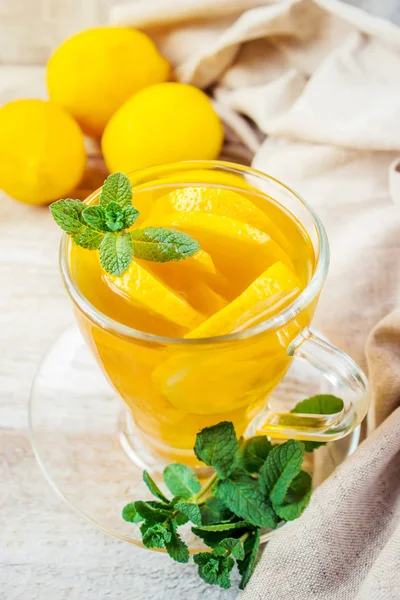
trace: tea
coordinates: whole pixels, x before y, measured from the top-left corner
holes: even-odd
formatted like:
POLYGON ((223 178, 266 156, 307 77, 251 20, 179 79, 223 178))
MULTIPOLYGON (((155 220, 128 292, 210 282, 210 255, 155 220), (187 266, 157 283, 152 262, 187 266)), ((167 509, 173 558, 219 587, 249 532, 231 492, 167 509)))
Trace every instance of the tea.
POLYGON ((133 203, 142 213, 132 228, 165 227, 186 232, 200 243, 200 250, 190 258, 176 262, 152 262, 135 259, 122 276, 111 276, 102 269, 98 255, 71 244, 69 248, 70 269, 77 288, 99 312, 122 325, 138 331, 138 335, 126 335, 123 327, 120 333, 101 327, 77 309, 78 323, 109 379, 127 404, 143 446, 158 459, 196 463, 191 451, 197 431, 224 420, 233 422, 238 435, 242 435, 265 404, 265 398, 280 380, 290 364, 287 346, 310 322, 314 308, 314 302, 279 329, 262 332, 262 322, 282 312, 307 285, 314 271, 315 259, 313 244, 299 221, 272 198, 242 183, 239 187, 216 181, 186 182, 175 180, 156 180, 133 188, 133 203), (247 336, 245 331, 260 325, 259 334, 247 336), (221 338, 233 333, 237 336, 221 338))

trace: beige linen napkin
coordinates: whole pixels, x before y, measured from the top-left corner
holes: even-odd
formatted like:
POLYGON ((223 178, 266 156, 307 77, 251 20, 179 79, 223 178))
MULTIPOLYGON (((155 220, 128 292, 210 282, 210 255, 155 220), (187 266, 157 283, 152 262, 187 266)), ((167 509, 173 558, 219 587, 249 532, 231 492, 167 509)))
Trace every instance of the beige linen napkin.
POLYGON ((155 0, 130 3, 115 7, 110 18, 116 23, 133 25, 147 31, 174 65, 177 79, 210 89, 217 109, 228 127, 227 151, 243 161, 253 155, 252 165, 288 183, 308 200, 322 217, 330 240, 332 258, 330 272, 314 323, 324 334, 366 368, 364 348, 368 334, 377 323, 368 345, 369 372, 373 389, 373 404, 368 417, 369 437, 352 457, 318 488, 303 516, 280 531, 264 552, 252 580, 242 597, 248 599, 329 599, 392 600, 400 598, 400 408, 400 365, 400 312, 383 319, 399 305, 400 276, 400 169, 396 160, 400 155, 400 28, 337 0, 155 0), (242 115, 250 118, 255 125, 253 129, 242 115))

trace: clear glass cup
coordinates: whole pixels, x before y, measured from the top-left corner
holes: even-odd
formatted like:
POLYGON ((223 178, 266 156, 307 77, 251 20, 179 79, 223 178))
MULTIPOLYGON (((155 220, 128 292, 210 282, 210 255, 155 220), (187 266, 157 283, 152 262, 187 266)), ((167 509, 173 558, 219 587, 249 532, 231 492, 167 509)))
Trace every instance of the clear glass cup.
MULTIPOLYGON (((69 255, 71 240, 64 235, 61 246, 60 263, 63 280, 74 306, 78 325, 99 364, 126 405, 125 440, 133 459, 139 464, 153 470, 160 470, 169 462, 179 461, 194 466, 198 464, 192 451, 196 433, 201 429, 224 420, 233 422, 238 436, 262 432, 272 437, 320 441, 331 441, 345 436, 358 426, 366 414, 369 400, 368 383, 361 369, 351 358, 310 330, 311 321, 328 271, 329 251, 326 233, 320 219, 303 199, 287 186, 267 175, 247 167, 215 161, 190 161, 147 169, 130 175, 133 188, 133 204, 146 211, 146 203, 174 189, 190 185, 222 187, 253 197, 259 203, 271 198, 284 210, 294 215, 310 236, 316 256, 316 268, 306 288, 281 312, 243 331, 213 338, 191 339, 173 338, 146 333, 124 325, 99 311, 82 293, 72 275, 69 255), (291 414, 291 405, 280 399, 277 404, 270 394, 284 376, 294 359, 308 362, 337 389, 337 394, 345 401, 341 413, 327 415, 291 414)), ((99 189, 85 201, 89 204, 98 202, 99 189)))

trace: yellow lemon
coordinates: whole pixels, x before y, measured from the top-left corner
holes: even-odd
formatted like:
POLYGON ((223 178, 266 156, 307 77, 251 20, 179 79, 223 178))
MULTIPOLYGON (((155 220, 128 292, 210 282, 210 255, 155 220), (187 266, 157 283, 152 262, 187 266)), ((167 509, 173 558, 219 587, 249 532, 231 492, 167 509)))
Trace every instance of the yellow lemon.
POLYGON ((102 148, 105 161, 110 171, 119 171, 128 172, 169 162, 193 159, 213 159, 218 156, 222 146, 223 138, 222 124, 209 99, 202 91, 190 85, 170 82, 153 85, 137 93, 120 108, 109 121, 102 138, 102 148))
POLYGON ((292 263, 289 257, 281 247, 268 235, 262 231, 241 221, 222 215, 197 211, 183 212, 168 213, 158 217, 151 218, 145 222, 145 226, 161 226, 175 228, 190 234, 200 243, 202 249, 209 253, 216 267, 229 283, 229 290, 225 290, 224 279, 219 282, 224 287, 215 289, 231 299, 239 294, 256 278, 275 262, 280 261, 292 268, 292 263))
POLYGON ((286 300, 301 289, 301 283, 297 275, 281 262, 274 264, 255 280, 243 293, 217 313, 213 315, 184 337, 191 338, 196 338, 223 335, 246 328, 253 325, 255 321, 259 321, 272 306, 276 307, 277 303, 286 300))
POLYGON ((122 293, 126 300, 145 308, 151 312, 185 328, 191 328, 198 325, 204 318, 181 297, 165 285, 142 266, 134 260, 122 276, 112 276, 106 273, 104 276, 108 284, 118 292, 122 293))
POLYGON ((266 233, 284 249, 288 249, 288 243, 285 237, 277 226, 265 213, 249 200, 240 194, 223 188, 209 188, 208 187, 188 187, 175 190, 157 200, 154 204, 151 213, 151 218, 176 211, 183 212, 201 211, 229 217, 253 226, 266 233))
POLYGON ((166 81, 170 73, 170 65, 160 54, 151 39, 143 33, 134 29, 118 27, 100 27, 80 32, 63 42, 49 59, 47 70, 47 82, 50 98, 60 104, 74 116, 88 135, 100 136, 107 122, 119 107, 133 94, 139 90, 155 83, 166 81))
MULTIPOLYGON (((199 250, 196 254, 184 260, 167 262, 166 263, 145 261, 143 267, 188 301, 193 307, 204 315, 208 316, 219 310, 226 305, 226 301, 210 287, 210 283, 217 280, 218 277, 217 272, 210 255, 203 250, 199 250)), ((138 261, 140 265, 142 261, 138 261)))
POLYGON ((0 110, 0 188, 13 198, 29 204, 45 204, 68 194, 79 182, 83 174, 86 162, 86 154, 82 132, 73 118, 59 106, 50 102, 39 100, 18 100, 5 105, 0 110))

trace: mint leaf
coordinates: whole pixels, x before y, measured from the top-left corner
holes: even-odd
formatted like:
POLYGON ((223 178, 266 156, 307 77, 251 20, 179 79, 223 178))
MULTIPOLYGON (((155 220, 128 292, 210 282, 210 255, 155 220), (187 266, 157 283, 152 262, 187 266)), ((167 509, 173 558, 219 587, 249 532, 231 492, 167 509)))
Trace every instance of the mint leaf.
POLYGON ((221 500, 212 496, 213 497, 208 498, 204 504, 205 505, 200 506, 201 517, 203 526, 213 525, 213 524, 230 521, 234 515, 224 504, 221 500))
POLYGON ((116 202, 113 201, 108 203, 105 209, 105 221, 107 226, 110 231, 119 231, 124 228, 124 209, 116 202))
POLYGON ((151 493, 156 497, 160 499, 163 503, 168 504, 170 502, 162 492, 154 481, 146 470, 143 473, 143 480, 151 493))
POLYGON ((171 517, 172 513, 170 510, 158 508, 153 508, 148 502, 140 501, 134 502, 134 506, 138 514, 146 520, 147 524, 151 525, 164 522, 167 519, 171 517))
POLYGON ((243 441, 243 442, 240 446, 236 455, 236 464, 250 473, 254 473, 258 472, 264 463, 266 458, 273 447, 266 436, 255 436, 243 441))
POLYGON ((230 479, 222 480, 219 481, 214 494, 223 501, 233 513, 256 526, 262 527, 275 528, 278 520, 270 502, 260 490, 257 480, 237 468, 232 473, 230 479))
POLYGON ((102 266, 106 272, 112 275, 121 276, 127 269, 131 263, 133 258, 133 251, 131 239, 129 233, 110 233, 105 234, 99 246, 100 256, 100 261, 102 266))
POLYGON ((89 249, 97 249, 103 238, 103 234, 95 231, 85 223, 82 215, 86 206, 81 201, 77 200, 66 199, 55 202, 50 205, 50 210, 53 217, 56 222, 67 234, 71 235, 74 242, 81 247, 89 249))
POLYGON ((276 446, 272 449, 260 471, 260 475, 259 482, 261 491, 265 496, 269 496, 273 506, 282 504, 289 487, 296 476, 300 472, 304 456, 304 446, 300 441, 290 440, 281 445, 276 446))
POLYGON ((177 261, 185 259, 196 253, 200 248, 199 243, 186 233, 172 229, 160 227, 150 227, 143 229, 135 229, 131 233, 135 257, 141 259, 154 262, 162 262, 177 261))
POLYGON ((167 542, 165 542, 165 546, 169 555, 174 560, 180 563, 187 563, 189 560, 189 551, 187 546, 185 542, 181 539, 179 535, 175 530, 172 524, 170 526, 171 539, 167 542))
POLYGON ((221 477, 228 477, 231 472, 238 446, 238 442, 236 436, 233 424, 230 422, 222 422, 214 426, 202 429, 197 435, 194 450, 197 458, 209 466, 213 467, 217 474, 221 477))
POLYGON ((184 499, 189 499, 195 494, 200 491, 201 487, 200 483, 196 476, 190 468, 185 465, 174 463, 169 465, 164 469, 163 476, 165 484, 171 493, 184 499))
POLYGON ((116 202, 123 208, 132 204, 132 187, 129 179, 124 173, 114 173, 107 177, 102 187, 100 195, 99 204, 104 208, 111 202, 116 202))
POLYGON ((332 395, 316 395, 299 402, 291 412, 293 413, 308 414, 317 414, 328 415, 338 413, 342 411, 344 407, 344 403, 342 399, 332 395))
POLYGON ((308 504, 311 494, 312 480, 310 475, 306 471, 301 471, 293 480, 281 505, 274 504, 274 508, 280 518, 286 521, 296 520, 301 514, 308 504))
POLYGON ((229 575, 234 565, 234 560, 229 556, 225 557, 216 555, 214 553, 206 552, 202 552, 194 555, 193 559, 198 567, 198 574, 206 583, 213 585, 220 585, 223 589, 227 589, 231 586, 230 577, 229 575))
POLYGON ((246 521, 238 521, 233 523, 228 522, 226 523, 218 523, 211 525, 202 525, 201 528, 204 531, 227 531, 232 530, 241 529, 252 524, 246 521))
POLYGON ((206 545, 212 548, 218 547, 221 541, 229 536, 229 537, 238 538, 242 535, 248 531, 248 525, 245 524, 244 526, 238 529, 230 530, 228 534, 226 531, 210 531, 199 528, 192 527, 192 532, 197 536, 201 538, 206 545))
POLYGON ((101 243, 104 238, 104 234, 95 231, 88 226, 82 224, 80 232, 79 232, 71 236, 75 244, 86 249, 93 250, 99 248, 101 243))
POLYGON ((95 205, 84 208, 82 215, 83 219, 90 228, 95 230, 99 232, 105 232, 109 231, 105 221, 105 214, 103 209, 99 206, 95 205))
MULTIPOLYGON (((299 402, 291 412, 291 413, 310 414, 334 414, 342 411, 344 407, 343 400, 333 395, 317 395, 299 402)), ((311 452, 315 449, 326 444, 326 442, 307 441, 303 441, 306 452, 311 452)))
POLYGON ((55 221, 67 234, 72 235, 80 232, 82 227, 82 213, 85 207, 85 204, 79 200, 67 199, 61 199, 51 204, 49 208, 52 215, 55 221))
POLYGON ((140 528, 142 535, 142 541, 145 547, 151 548, 155 547, 159 548, 163 548, 167 543, 171 541, 171 533, 162 523, 158 523, 151 525, 145 522, 140 528))
POLYGON ((245 554, 243 544, 240 539, 232 538, 226 538, 221 541, 219 545, 221 549, 228 550, 236 559, 241 560, 245 559, 245 554))
POLYGON ((134 206, 126 206, 124 209, 123 213, 124 217, 124 228, 128 228, 131 227, 138 217, 140 213, 139 212, 134 206))
POLYGON ((189 520, 188 516, 181 512, 175 516, 175 521, 178 526, 180 526, 186 524, 189 520))
POLYGON ((193 503, 185 502, 180 502, 176 504, 174 508, 182 513, 187 516, 190 521, 195 525, 200 526, 202 525, 201 518, 200 510, 198 505, 193 503))
POLYGON ((260 529, 258 529, 248 537, 244 544, 244 548, 246 555, 243 560, 238 560, 237 563, 239 571, 242 577, 239 587, 242 591, 245 588, 254 570, 257 558, 259 546, 260 546, 260 529))
POLYGON ((143 516, 142 518, 137 512, 134 503, 130 503, 125 506, 122 511, 122 517, 125 521, 133 523, 137 523, 143 520, 143 516))

